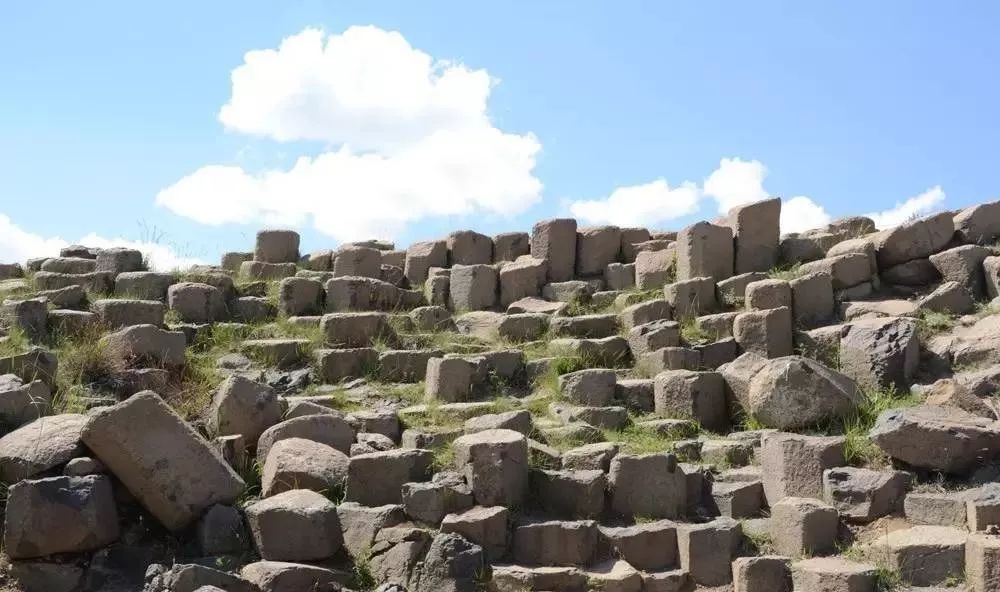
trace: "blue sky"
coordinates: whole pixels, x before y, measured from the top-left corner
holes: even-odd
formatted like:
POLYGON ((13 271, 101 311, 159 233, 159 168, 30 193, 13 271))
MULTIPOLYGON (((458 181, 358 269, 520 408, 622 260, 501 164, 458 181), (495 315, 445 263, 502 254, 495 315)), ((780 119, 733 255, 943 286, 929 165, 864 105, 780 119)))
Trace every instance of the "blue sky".
POLYGON ((488 233, 529 228, 536 219, 575 214, 587 223, 616 222, 670 228, 717 216, 725 206, 770 194, 798 200, 787 206, 786 231, 842 215, 874 212, 883 226, 916 214, 999 198, 997 156, 1000 41, 994 31, 1000 7, 994 3, 876 2, 803 3, 793 2, 506 2, 312 2, 33 2, 7 6, 0 30, 0 260, 21 259, 77 240, 156 242, 165 265, 191 258, 214 262, 224 250, 250 250, 255 230, 266 225, 293 225, 303 233, 303 250, 329 248, 360 233, 391 233, 399 245, 469 227, 488 233), (252 63, 244 56, 250 50, 272 50, 252 63), (359 83, 367 91, 344 100, 359 83), (242 87, 230 76, 242 67, 242 87))

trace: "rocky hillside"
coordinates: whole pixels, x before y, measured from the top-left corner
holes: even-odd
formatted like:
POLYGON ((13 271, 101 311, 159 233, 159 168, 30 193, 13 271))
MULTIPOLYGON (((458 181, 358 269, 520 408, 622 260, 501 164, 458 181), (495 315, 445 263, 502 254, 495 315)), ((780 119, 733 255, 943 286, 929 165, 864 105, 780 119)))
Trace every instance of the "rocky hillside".
POLYGON ((466 230, 401 250, 377 240, 301 256, 296 232, 261 230, 253 252, 225 254, 220 265, 166 274, 147 271, 140 252, 70 247, 57 257, 0 266, 0 478, 5 490, 1 589, 34 592, 309 592, 347 590, 434 592, 606 591, 865 592, 914 589, 1000 591, 1000 426, 996 398, 1000 377, 1000 201, 940 214, 879 231, 869 218, 848 218, 800 235, 779 236, 779 199, 737 207, 725 219, 695 224, 675 233, 609 226, 584 228, 567 218, 540 222, 529 232, 486 236, 466 230))

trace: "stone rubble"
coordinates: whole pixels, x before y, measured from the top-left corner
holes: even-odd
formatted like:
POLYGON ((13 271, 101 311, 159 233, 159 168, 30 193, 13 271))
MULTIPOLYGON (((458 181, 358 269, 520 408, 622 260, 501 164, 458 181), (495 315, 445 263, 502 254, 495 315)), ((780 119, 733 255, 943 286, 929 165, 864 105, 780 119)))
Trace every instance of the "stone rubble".
POLYGON ((219 264, 166 273, 148 271, 138 250, 68 247, 58 256, 0 265, 0 477, 6 486, 0 588, 30 592, 105 590, 113 592, 376 590, 383 592, 491 591, 722 592, 875 592, 892 583, 928 590, 1000 591, 1000 322, 1000 201, 932 215, 880 230, 867 217, 846 218, 800 234, 780 236, 781 201, 777 198, 736 207, 716 222, 701 221, 675 232, 611 226, 583 227, 570 218, 541 221, 529 230, 488 236, 468 229, 403 248, 377 239, 304 253, 296 231, 261 230, 252 249, 224 254, 219 264))

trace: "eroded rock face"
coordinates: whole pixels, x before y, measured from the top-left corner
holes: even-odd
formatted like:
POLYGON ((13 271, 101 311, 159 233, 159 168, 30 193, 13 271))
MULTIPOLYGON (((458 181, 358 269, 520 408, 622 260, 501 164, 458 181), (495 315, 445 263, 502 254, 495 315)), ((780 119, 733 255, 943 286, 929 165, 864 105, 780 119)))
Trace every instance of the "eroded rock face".
POLYGON ((824 420, 841 417, 854 410, 861 400, 861 394, 856 383, 850 378, 814 360, 799 356, 789 356, 768 360, 754 354, 745 354, 735 361, 720 368, 730 388, 746 411, 769 428, 790 429, 810 426, 824 420))
POLYGON ((1000 453, 1000 425, 995 421, 975 416, 956 408, 925 405, 911 408, 890 410, 882 413, 870 433, 873 442, 888 455, 915 467, 961 474, 967 472, 977 465, 990 460, 1000 453))

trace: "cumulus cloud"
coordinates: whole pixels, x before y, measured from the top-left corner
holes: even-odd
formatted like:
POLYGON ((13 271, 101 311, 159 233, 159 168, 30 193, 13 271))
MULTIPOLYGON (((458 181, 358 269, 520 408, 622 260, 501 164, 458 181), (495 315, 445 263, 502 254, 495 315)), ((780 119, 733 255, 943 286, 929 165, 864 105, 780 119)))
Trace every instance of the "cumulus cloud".
POLYGON ((237 166, 213 165, 201 167, 160 192, 155 201, 174 212, 205 224, 246 223, 301 225, 310 222, 320 231, 341 241, 395 237, 406 225, 429 217, 476 214, 516 215, 538 202, 542 185, 533 173, 540 144, 532 134, 507 133, 495 127, 488 118, 487 103, 494 82, 485 70, 473 70, 456 63, 438 60, 411 46, 401 34, 372 27, 353 27, 333 36, 310 28, 281 42, 278 48, 247 52, 243 63, 232 72, 232 95, 218 115, 226 129, 281 141, 318 140, 331 146, 316 156, 303 156, 288 170, 249 171, 237 166))
POLYGON ((865 214, 874 220, 877 228, 884 229, 897 226, 909 220, 927 215, 936 210, 938 206, 944 202, 946 195, 940 185, 931 188, 918 195, 909 198, 901 202, 897 202, 893 208, 879 212, 865 214))
POLYGON ((646 184, 616 188, 607 199, 577 201, 570 203, 570 210, 575 217, 587 223, 593 224, 606 223, 621 226, 650 226, 693 213, 697 210, 700 192, 696 184, 687 181, 676 187, 670 187, 664 179, 659 179, 646 184))
MULTIPOLYGON (((0 262, 23 262, 30 258, 41 257, 58 256, 60 250, 72 243, 59 237, 46 237, 26 231, 18 226, 7 216, 0 212, 0 262)), ((196 258, 179 255, 170 245, 117 238, 109 239, 93 233, 80 237, 75 243, 97 248, 123 247, 136 249, 143 252, 153 269, 166 271, 174 269, 182 269, 204 262, 196 258)))
POLYGON ((764 179, 767 175, 767 169, 762 163, 756 160, 747 161, 737 158, 721 158, 720 165, 704 180, 704 194, 717 200, 719 213, 726 214, 732 207, 765 199, 770 196, 763 186, 764 179))
POLYGON ((827 224, 831 221, 831 217, 822 206, 805 196, 796 196, 783 201, 780 219, 780 228, 782 233, 795 233, 820 227, 827 224))

